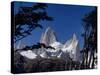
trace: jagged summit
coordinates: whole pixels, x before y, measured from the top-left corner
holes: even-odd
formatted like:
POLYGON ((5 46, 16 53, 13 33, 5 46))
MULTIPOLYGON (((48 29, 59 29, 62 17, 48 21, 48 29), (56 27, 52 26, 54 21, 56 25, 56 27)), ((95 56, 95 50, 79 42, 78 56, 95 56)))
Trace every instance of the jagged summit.
POLYGON ((78 42, 77 38, 75 33, 74 33, 71 39, 67 40, 64 45, 64 48, 67 47, 73 43, 74 43, 78 42))
POLYGON ((80 56, 79 43, 75 33, 73 34, 72 38, 67 41, 63 44, 57 40, 57 38, 55 34, 55 33, 52 28, 48 27, 45 31, 46 32, 43 32, 40 38, 40 43, 42 43, 46 45, 46 46, 50 46, 54 48, 48 48, 48 49, 44 47, 45 48, 34 49, 31 51, 27 50, 29 51, 24 51, 20 52, 21 55, 26 57, 30 59, 33 59, 38 57, 39 56, 42 58, 53 58, 51 57, 61 58, 67 60, 68 56, 74 60, 79 60, 80 56))
POLYGON ((49 45, 57 41, 55 33, 49 26, 44 33, 43 32, 40 39, 40 43, 44 43, 45 45, 49 45))
POLYGON ((74 35, 73 33, 73 37, 65 43, 62 49, 62 51, 66 52, 66 51, 71 55, 69 56, 75 60, 78 60, 79 59, 79 55, 78 57, 80 51, 79 50, 79 45, 78 40, 75 33, 74 35))

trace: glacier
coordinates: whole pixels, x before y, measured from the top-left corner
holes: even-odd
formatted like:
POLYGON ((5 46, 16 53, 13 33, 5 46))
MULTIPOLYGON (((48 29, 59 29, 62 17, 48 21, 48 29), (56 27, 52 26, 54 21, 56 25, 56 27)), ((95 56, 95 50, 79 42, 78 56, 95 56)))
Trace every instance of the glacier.
MULTIPOLYGON (((46 46, 50 46, 54 48, 55 49, 48 48, 48 49, 44 47, 42 47, 38 49, 26 50, 28 51, 20 50, 19 52, 22 56, 27 57, 29 59, 33 59, 38 57, 38 56, 42 58, 49 58, 47 59, 52 58, 63 58, 61 59, 68 60, 70 58, 75 61, 80 61, 80 55, 79 42, 76 36, 76 34, 73 34, 72 38, 65 42, 64 44, 58 41, 54 31, 49 27, 44 31, 46 32, 43 32, 40 38, 40 43, 42 43, 46 45, 46 46)), ((19 44, 18 47, 19 49, 19 44)), ((20 44, 21 46, 21 43, 20 44)))

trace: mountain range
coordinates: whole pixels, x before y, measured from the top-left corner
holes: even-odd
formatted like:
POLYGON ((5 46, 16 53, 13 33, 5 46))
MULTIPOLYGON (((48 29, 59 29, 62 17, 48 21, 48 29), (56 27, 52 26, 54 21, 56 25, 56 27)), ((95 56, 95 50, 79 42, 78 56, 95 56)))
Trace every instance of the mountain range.
MULTIPOLYGON (((52 58, 61 58, 65 60, 68 60, 70 58, 75 61, 80 61, 80 55, 79 42, 75 34, 74 33, 72 37, 69 41, 68 39, 65 43, 62 43, 58 41, 55 33, 52 28, 48 27, 45 31, 46 32, 43 32, 40 38, 40 41, 39 42, 46 45, 46 46, 50 46, 54 48, 47 48, 49 49, 42 47, 38 49, 34 49, 25 51, 23 50, 19 50, 20 55, 21 55, 29 59, 33 59, 38 57, 45 58, 49 58, 47 59, 52 58)), ((19 46, 16 47, 19 48, 19 46)))

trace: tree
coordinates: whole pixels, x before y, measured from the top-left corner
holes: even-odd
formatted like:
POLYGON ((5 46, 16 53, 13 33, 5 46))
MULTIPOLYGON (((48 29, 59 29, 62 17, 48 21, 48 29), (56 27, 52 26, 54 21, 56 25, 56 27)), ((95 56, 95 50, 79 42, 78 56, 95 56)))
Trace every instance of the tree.
POLYGON ((42 3, 35 3, 37 4, 33 4, 33 6, 29 7, 28 6, 26 7, 24 6, 19 8, 18 13, 16 14, 12 14, 12 18, 13 16, 12 20, 13 18, 14 20, 12 24, 14 27, 13 31, 11 31, 15 33, 13 34, 14 38, 14 41, 15 43, 20 40, 28 36, 29 35, 31 35, 31 32, 36 28, 41 28, 42 29, 43 28, 41 24, 38 23, 41 21, 45 21, 43 20, 52 21, 53 19, 53 18, 49 16, 48 15, 46 11, 46 9, 48 6, 46 4, 42 3))
POLYGON ((83 60, 82 65, 83 67, 81 68, 86 69, 92 68, 91 69, 95 68, 95 65, 97 65, 97 8, 94 9, 94 10, 84 16, 86 17, 83 18, 83 22, 84 32, 82 35, 84 39, 84 46, 82 51, 83 55, 83 60))

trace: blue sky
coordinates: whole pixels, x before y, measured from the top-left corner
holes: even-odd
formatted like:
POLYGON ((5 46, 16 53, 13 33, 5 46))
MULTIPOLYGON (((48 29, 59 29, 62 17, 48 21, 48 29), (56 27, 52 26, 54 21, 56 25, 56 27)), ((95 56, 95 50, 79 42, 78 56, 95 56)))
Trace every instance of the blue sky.
MULTIPOLYGON (((75 33, 79 41, 80 46, 82 49, 83 43, 83 38, 81 36, 82 31, 83 33, 82 21, 82 17, 83 19, 84 15, 92 11, 95 8, 92 6, 87 6, 73 5, 69 5, 65 4, 67 5, 52 4, 48 4, 48 8, 46 10, 49 16, 52 16, 54 19, 54 21, 42 21, 39 23, 43 25, 43 29, 38 28, 34 30, 33 29, 32 35, 27 37, 23 39, 22 40, 23 43, 27 45, 27 44, 30 45, 34 43, 37 43, 40 39, 41 33, 44 32, 47 27, 51 27, 54 30, 59 41, 63 43, 70 39, 73 35, 75 33)), ((15 13, 19 12, 18 11, 18 8, 21 6, 30 6, 34 3, 27 3, 23 2, 25 3, 16 2, 14 6, 15 6, 14 14, 15 13)))

